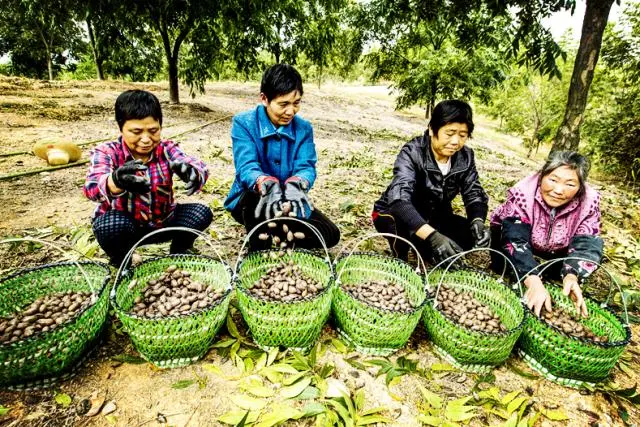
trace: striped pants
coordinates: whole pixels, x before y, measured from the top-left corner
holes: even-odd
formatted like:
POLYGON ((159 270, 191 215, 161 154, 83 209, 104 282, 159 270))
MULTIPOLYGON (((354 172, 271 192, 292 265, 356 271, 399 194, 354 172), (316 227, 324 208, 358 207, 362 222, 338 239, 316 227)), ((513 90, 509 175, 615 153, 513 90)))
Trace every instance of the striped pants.
MULTIPOLYGON (((128 213, 112 210, 93 220, 92 225, 95 237, 101 247, 109 257, 112 265, 119 266, 130 249, 144 236, 156 229, 142 224, 133 219, 128 213)), ((173 216, 164 223, 163 227, 185 227, 203 231, 209 226, 213 218, 210 208, 201 204, 193 203, 191 204, 177 204, 173 216)), ((191 233, 177 231, 175 232, 159 233, 144 241, 143 244, 157 243, 171 241, 170 253, 183 253, 192 247, 197 236, 191 233)))

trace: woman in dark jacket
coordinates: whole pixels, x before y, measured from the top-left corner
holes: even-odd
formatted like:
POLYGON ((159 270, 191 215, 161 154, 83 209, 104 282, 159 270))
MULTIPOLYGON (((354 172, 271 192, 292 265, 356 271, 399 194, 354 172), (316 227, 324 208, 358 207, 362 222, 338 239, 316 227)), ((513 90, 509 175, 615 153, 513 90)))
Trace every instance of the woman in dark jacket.
MULTIPOLYGON (((391 183, 374 206, 372 217, 375 228, 380 232, 391 233, 408 239, 417 247, 424 259, 435 263, 475 246, 486 247, 490 244, 490 234, 485 222, 488 210, 488 198, 480 183, 476 169, 473 150, 464 145, 473 133, 472 109, 467 103, 459 100, 447 100, 441 102, 434 108, 428 129, 423 136, 415 138, 403 146, 394 164, 394 175, 391 183), (467 213, 467 218, 454 214, 450 203, 460 193, 467 213)), ((407 260, 409 245, 398 239, 388 238, 391 249, 396 257, 407 260)))

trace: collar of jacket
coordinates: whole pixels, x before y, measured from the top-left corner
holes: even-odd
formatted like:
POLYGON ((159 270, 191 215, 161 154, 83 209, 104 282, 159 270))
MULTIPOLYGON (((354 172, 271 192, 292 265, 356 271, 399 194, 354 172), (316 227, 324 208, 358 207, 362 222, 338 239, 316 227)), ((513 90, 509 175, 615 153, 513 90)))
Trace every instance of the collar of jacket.
MULTIPOLYGON (((161 140, 157 147, 151 152, 149 158, 145 164, 150 162, 156 158, 160 158, 161 155, 164 149, 163 146, 163 140, 161 140)), ((118 140, 122 147, 123 152, 125 157, 125 162, 129 160, 135 160, 129 148, 124 141, 121 135, 118 140)))
MULTIPOLYGON (((425 162, 425 168, 430 171, 442 173, 437 164, 431 147, 430 136, 427 129, 422 137, 423 143, 425 162)), ((451 158, 451 168, 448 175, 465 170, 469 168, 470 160, 469 156, 468 156, 464 146, 460 150, 453 154, 451 158)))
POLYGON ((285 137, 289 140, 293 142, 295 141, 295 137, 293 129, 293 124, 295 120, 295 116, 288 125, 284 126, 280 126, 276 128, 269 118, 267 114, 266 109, 263 105, 258 105, 258 120, 260 128, 260 138, 265 139, 274 136, 278 136, 285 137))
MULTIPOLYGON (((580 205, 582 201, 580 197, 576 197, 570 201, 566 204, 556 209, 556 218, 563 216, 577 209, 580 205)), ((540 185, 538 185, 534 198, 536 203, 538 203, 547 214, 550 215, 552 208, 548 205, 546 203, 542 197, 541 192, 540 185)))

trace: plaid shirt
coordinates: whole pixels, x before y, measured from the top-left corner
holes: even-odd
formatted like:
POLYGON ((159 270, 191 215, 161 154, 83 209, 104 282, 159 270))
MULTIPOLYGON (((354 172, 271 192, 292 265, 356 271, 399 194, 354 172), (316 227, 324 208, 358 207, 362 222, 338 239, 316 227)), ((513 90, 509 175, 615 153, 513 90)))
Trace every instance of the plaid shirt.
POLYGON ((119 194, 113 194, 108 190, 107 181, 110 174, 116 169, 134 158, 120 136, 119 140, 101 144, 92 151, 91 161, 83 190, 86 197, 99 203, 93 215, 93 220, 111 209, 130 213, 137 222, 154 228, 161 227, 163 222, 172 216, 175 206, 173 191, 173 185, 172 172, 169 165, 169 161, 182 161, 194 166, 200 176, 200 190, 208 178, 208 168, 201 160, 186 155, 174 141, 162 140, 158 146, 152 153, 150 160, 144 164, 148 167, 147 174, 151 183, 151 191, 146 194, 136 194, 126 191, 119 194))

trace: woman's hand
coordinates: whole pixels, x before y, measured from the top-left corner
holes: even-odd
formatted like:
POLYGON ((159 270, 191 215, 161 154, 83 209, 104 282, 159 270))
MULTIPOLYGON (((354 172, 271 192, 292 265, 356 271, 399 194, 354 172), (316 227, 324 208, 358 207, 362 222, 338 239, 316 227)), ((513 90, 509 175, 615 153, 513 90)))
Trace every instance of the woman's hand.
POLYGON ((544 286, 539 276, 531 275, 525 279, 524 283, 527 288, 525 295, 526 304, 529 309, 533 310, 535 315, 539 317, 543 306, 544 306, 546 311, 551 312, 552 310, 551 298, 549 293, 544 286))
POLYGON ((579 285, 577 276, 574 274, 567 274, 563 280, 563 291, 564 295, 569 296, 574 303, 577 311, 582 317, 588 317, 588 310, 579 285))

